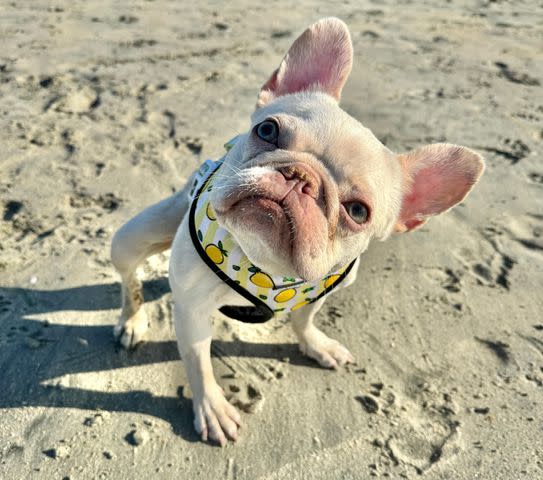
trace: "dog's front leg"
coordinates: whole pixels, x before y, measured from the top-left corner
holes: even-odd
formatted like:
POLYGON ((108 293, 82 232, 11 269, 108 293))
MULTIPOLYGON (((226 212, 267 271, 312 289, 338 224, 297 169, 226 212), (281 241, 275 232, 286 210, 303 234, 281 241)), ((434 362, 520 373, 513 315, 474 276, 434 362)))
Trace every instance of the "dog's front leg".
POLYGON ((233 440, 237 440, 237 431, 240 425, 240 416, 234 407, 227 401, 221 388, 216 382, 213 372, 210 353, 211 339, 211 319, 207 316, 196 316, 181 305, 177 303, 174 307, 174 320, 180 353, 185 366, 193 397, 194 427, 204 441, 209 439, 216 441, 222 446, 226 445, 227 437, 233 440))
POLYGON ((213 372, 210 353, 212 334, 211 314, 221 305, 221 301, 228 292, 229 287, 216 277, 197 255, 187 236, 186 225, 182 225, 172 247, 169 278, 174 302, 173 313, 178 346, 187 374, 193 397, 194 427, 204 440, 213 440, 224 446, 227 442, 227 437, 236 441, 240 420, 239 412, 225 399, 223 391, 215 379, 213 372))

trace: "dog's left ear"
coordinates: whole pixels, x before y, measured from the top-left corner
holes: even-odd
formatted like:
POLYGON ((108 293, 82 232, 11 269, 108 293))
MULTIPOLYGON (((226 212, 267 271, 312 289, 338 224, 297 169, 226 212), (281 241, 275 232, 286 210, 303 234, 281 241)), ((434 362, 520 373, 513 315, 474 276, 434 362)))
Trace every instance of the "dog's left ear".
POLYGON ((347 27, 344 22, 336 18, 331 17, 322 19, 311 26, 295 41, 283 59, 279 67, 262 87, 257 103, 257 108, 265 106, 277 97, 307 90, 325 92, 339 101, 342 89, 351 70, 353 54, 351 38, 347 27))
POLYGON ((464 199, 483 173, 484 169, 484 162, 481 156, 467 148, 450 144, 432 144, 398 156, 404 175, 404 187, 401 211, 396 226, 396 231, 403 232, 417 228, 426 222, 429 217, 445 212, 464 199))

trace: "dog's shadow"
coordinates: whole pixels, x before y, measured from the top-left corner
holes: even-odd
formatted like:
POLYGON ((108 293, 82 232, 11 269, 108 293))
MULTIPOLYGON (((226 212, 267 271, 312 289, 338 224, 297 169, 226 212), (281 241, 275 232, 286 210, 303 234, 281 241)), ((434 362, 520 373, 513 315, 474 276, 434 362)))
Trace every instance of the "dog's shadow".
MULTIPOLYGON (((94 311, 114 309, 119 307, 120 286, 117 282, 102 285, 84 286, 50 291, 20 288, 0 288, 0 408, 15 408, 25 406, 132 412, 159 417, 170 423, 175 433, 190 441, 199 440, 193 430, 191 401, 183 396, 181 389, 175 397, 155 396, 152 392, 140 390, 113 392, 94 390, 53 383, 51 379, 77 373, 98 372, 176 360, 180 361, 175 341, 146 342, 129 352, 121 348, 114 342, 112 334, 113 318, 111 325, 97 325, 61 324, 30 318, 34 315, 62 311, 94 311)), ((278 359, 289 357, 291 363, 312 367, 316 365, 299 353, 296 344, 281 344, 220 341, 213 341, 213 355, 278 359)), ((145 281, 144 290, 146 300, 155 300, 170 292, 166 279, 145 281)))

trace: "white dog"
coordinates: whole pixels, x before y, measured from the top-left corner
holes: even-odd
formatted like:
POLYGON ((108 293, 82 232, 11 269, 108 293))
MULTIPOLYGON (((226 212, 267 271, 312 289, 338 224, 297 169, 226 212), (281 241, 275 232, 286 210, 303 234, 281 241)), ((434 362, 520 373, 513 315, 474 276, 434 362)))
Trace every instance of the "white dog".
POLYGON ((359 257, 374 237, 384 241, 393 231, 404 232, 421 226, 430 216, 442 213, 464 199, 485 169, 481 156, 465 147, 448 144, 433 144, 405 154, 393 154, 366 128, 339 107, 340 94, 352 67, 352 46, 347 26, 336 18, 326 18, 312 25, 295 41, 281 63, 261 89, 249 131, 231 140, 227 154, 217 162, 207 161, 181 191, 140 213, 117 232, 112 243, 112 261, 122 277, 122 313, 114 334, 127 349, 141 341, 149 325, 144 313, 141 285, 134 274, 137 267, 146 257, 172 247, 169 278, 174 300, 174 320, 179 348, 193 393, 194 425, 204 440, 211 439, 224 445, 228 438, 236 440, 241 416, 227 400, 215 379, 210 356, 211 315, 218 310, 241 321, 262 322, 276 315, 289 314, 302 351, 329 369, 355 360, 347 349, 314 326, 313 320, 326 295, 338 285, 346 286, 355 280, 359 257))

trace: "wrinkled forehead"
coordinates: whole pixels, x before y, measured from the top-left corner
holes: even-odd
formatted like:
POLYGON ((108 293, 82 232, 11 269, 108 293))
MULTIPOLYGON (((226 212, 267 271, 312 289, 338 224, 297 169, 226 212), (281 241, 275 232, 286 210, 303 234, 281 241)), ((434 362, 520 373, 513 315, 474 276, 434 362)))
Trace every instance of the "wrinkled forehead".
POLYGON ((289 150, 311 153, 326 166, 338 182, 359 178, 364 181, 368 175, 375 176, 384 167, 392 153, 376 138, 372 132, 340 108, 336 101, 327 95, 316 92, 309 92, 281 97, 265 107, 256 110, 252 117, 253 126, 271 117, 278 118, 287 130, 289 150))

